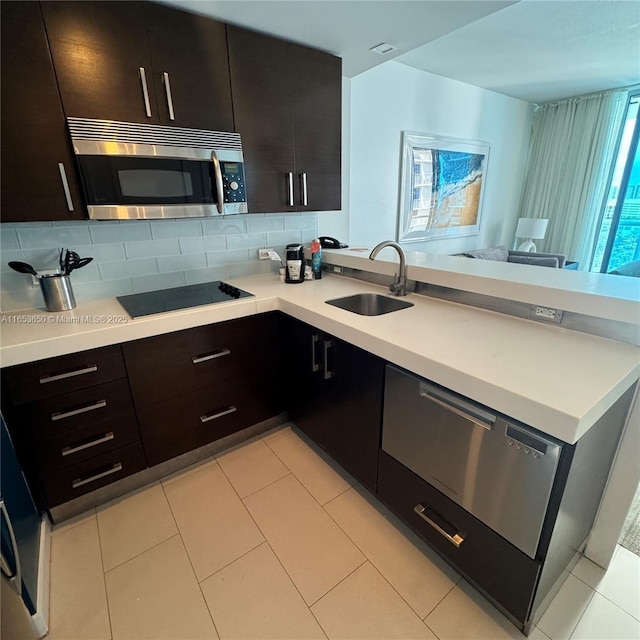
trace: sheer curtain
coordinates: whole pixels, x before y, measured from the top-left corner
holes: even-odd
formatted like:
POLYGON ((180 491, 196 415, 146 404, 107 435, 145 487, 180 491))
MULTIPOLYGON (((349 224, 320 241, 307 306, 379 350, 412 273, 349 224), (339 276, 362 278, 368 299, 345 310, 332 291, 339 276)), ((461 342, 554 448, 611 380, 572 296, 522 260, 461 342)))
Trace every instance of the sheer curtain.
POLYGON ((579 261, 581 270, 589 270, 597 223, 603 202, 627 95, 626 91, 611 91, 542 105, 537 108, 534 116, 527 168, 524 183, 520 212, 520 217, 549 218, 545 239, 537 243, 539 251, 567 254, 568 259, 579 261))

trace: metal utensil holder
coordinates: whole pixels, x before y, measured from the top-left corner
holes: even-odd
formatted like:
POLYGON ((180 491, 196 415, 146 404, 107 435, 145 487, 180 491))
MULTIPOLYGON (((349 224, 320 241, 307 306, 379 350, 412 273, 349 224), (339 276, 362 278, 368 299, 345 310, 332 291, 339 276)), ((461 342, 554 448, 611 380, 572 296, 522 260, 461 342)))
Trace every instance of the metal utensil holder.
POLYGON ((76 307, 76 303, 69 275, 59 274, 53 274, 39 276, 39 282, 43 295, 47 311, 53 312, 70 310, 76 307))

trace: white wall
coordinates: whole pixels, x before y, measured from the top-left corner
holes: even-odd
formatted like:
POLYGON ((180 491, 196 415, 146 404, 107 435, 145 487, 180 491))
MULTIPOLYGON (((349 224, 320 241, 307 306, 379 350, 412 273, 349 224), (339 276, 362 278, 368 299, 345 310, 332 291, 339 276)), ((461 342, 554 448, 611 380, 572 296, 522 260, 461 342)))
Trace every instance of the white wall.
POLYGON ((406 244, 407 249, 437 253, 450 253, 500 244, 513 245, 520 198, 520 192, 531 124, 532 106, 527 102, 418 70, 392 60, 351 79, 350 201, 350 244, 371 247, 384 239, 395 239, 399 198, 401 143, 401 133, 405 130, 442 136, 486 141, 491 145, 486 177, 484 205, 479 236, 406 244))

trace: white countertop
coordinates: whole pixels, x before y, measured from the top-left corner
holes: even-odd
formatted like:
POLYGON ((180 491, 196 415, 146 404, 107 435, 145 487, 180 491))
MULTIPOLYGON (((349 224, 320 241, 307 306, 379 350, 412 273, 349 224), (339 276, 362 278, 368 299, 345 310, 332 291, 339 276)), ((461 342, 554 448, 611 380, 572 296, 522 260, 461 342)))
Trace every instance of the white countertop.
MULTIPOLYGON (((417 281, 530 304, 537 304, 600 318, 634 324, 640 323, 640 278, 549 268, 520 264, 410 251, 406 250, 409 279, 417 281)), ((388 275, 392 275, 397 272, 398 254, 392 249, 386 249, 373 261, 368 259, 371 248, 363 249, 324 250, 325 260, 336 265, 388 275)))
POLYGON ((232 284, 253 293, 255 297, 130 320, 115 298, 83 303, 71 312, 51 313, 40 310, 7 313, 0 315, 0 363, 3 367, 273 310, 285 312, 413 372, 567 442, 574 444, 640 375, 640 349, 631 345, 414 294, 405 297, 415 306, 385 315, 368 318, 325 304, 325 300, 361 292, 387 293, 386 288, 335 275, 297 285, 283 284, 277 276, 267 275, 229 280, 232 284))

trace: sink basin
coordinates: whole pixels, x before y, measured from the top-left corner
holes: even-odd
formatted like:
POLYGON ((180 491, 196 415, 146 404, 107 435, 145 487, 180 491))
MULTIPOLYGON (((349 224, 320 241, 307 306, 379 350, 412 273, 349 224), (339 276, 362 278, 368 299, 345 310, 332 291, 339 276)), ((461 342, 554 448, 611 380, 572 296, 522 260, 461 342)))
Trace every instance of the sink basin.
POLYGON ((362 293, 326 301, 327 304, 338 307, 357 314, 367 316, 377 316, 396 311, 413 306, 413 303, 398 298, 372 293, 362 293))

